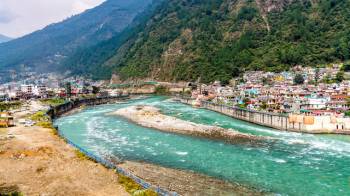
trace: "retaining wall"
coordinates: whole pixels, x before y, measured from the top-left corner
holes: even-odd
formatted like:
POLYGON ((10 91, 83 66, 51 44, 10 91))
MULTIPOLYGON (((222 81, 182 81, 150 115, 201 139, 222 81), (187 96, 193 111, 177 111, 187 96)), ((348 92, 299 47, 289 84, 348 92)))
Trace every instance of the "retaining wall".
MULTIPOLYGON (((224 114, 231 117, 252 123, 276 129, 296 132, 313 133, 325 133, 346 134, 350 134, 350 118, 338 118, 335 122, 331 122, 331 117, 326 116, 316 116, 311 118, 315 121, 311 124, 304 123, 306 116, 299 115, 297 121, 292 122, 290 116, 286 114, 282 114, 262 112, 256 111, 235 107, 204 101, 201 101, 201 106, 204 108, 224 114)), ((190 98, 179 98, 180 102, 192 105, 194 99, 190 98)))
POLYGON ((63 104, 53 107, 51 107, 47 113, 52 119, 54 119, 76 108, 78 108, 82 106, 89 106, 105 104, 116 102, 116 101, 126 99, 130 97, 128 96, 114 96, 112 97, 100 97, 96 98, 80 99, 74 99, 63 104))

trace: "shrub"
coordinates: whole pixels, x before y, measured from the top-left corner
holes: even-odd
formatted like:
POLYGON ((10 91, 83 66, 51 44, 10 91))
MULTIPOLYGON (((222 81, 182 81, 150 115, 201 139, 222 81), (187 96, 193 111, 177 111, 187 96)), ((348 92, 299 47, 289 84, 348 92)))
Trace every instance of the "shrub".
POLYGON ((93 160, 91 158, 86 155, 82 152, 78 150, 75 150, 75 153, 78 158, 82 160, 93 160))
POLYGON ((37 122, 36 125, 44 128, 54 129, 54 128, 51 122, 41 121, 39 122, 37 122))
POLYGON ((48 116, 47 116, 45 111, 40 111, 36 112, 37 113, 31 115, 30 118, 32 120, 37 122, 44 121, 46 122, 50 120, 48 116))
POLYGON ((139 190, 134 192, 133 195, 134 196, 155 196, 159 195, 152 190, 148 189, 144 190, 139 190))
POLYGON ((135 182, 135 181, 128 177, 120 174, 118 176, 118 182, 122 185, 123 185, 126 191, 134 196, 157 196, 158 194, 152 190, 148 189, 142 189, 144 188, 135 182))
POLYGON ((159 95, 165 95, 169 94, 169 89, 167 87, 163 86, 157 86, 155 90, 155 93, 159 95))
POLYGON ((346 111, 345 114, 346 117, 350 117, 350 111, 346 111))
POLYGON ((258 12, 257 11, 255 8, 249 7, 242 7, 237 16, 238 20, 246 20, 250 21, 256 17, 258 12))
POLYGON ((8 111, 8 110, 20 108, 22 106, 22 102, 0 102, 0 111, 8 111))
POLYGON ((41 103, 46 105, 55 106, 60 105, 65 103, 65 100, 61 98, 55 98, 51 99, 47 99, 41 100, 41 103))
POLYGON ((304 84, 305 79, 304 79, 303 75, 299 74, 297 74, 294 79, 294 83, 298 85, 303 84, 304 84))

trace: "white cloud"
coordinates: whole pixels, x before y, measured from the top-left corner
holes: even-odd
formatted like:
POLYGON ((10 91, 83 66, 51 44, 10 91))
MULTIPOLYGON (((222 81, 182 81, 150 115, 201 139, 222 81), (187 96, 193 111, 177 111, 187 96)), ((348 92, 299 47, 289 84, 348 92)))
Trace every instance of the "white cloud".
POLYGON ((87 9, 97 6, 105 0, 0 0, 0 34, 7 35, 13 37, 19 37, 32 32, 40 29, 52 23, 61 21, 71 16, 82 12, 87 9))

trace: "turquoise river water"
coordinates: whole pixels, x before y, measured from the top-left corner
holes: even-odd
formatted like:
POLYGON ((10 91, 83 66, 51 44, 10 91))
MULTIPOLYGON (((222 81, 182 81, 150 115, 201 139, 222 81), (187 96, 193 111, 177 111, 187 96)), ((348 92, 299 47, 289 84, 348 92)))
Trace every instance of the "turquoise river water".
POLYGON ((350 195, 350 136, 313 135, 278 131, 233 119, 224 115, 203 109, 196 109, 184 104, 173 102, 164 97, 151 97, 143 100, 133 100, 124 104, 115 104, 98 106, 85 109, 78 113, 57 119, 55 123, 68 139, 90 152, 100 156, 112 155, 126 160, 143 161, 167 167, 193 171, 226 180, 243 184, 282 195, 350 195), (276 139, 274 143, 261 146, 233 145, 215 141, 161 132, 151 129, 142 127, 116 116, 108 114, 122 107, 127 107, 132 105, 152 105, 161 109, 163 113, 193 122, 220 126, 226 128, 232 128, 244 133, 248 133, 263 136, 269 136, 276 139))

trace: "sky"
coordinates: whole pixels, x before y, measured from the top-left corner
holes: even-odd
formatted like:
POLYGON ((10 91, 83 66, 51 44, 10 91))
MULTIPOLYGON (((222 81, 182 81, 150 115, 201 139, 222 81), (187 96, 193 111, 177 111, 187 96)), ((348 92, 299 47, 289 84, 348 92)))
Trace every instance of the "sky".
POLYGON ((0 34, 2 34, 14 38, 20 37, 27 34, 43 28, 48 25, 52 23, 59 22, 71 16, 82 12, 87 9, 92 8, 102 3, 105 0, 0 0, 0 34))

